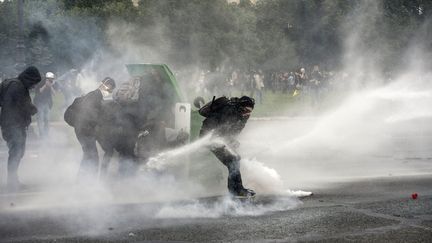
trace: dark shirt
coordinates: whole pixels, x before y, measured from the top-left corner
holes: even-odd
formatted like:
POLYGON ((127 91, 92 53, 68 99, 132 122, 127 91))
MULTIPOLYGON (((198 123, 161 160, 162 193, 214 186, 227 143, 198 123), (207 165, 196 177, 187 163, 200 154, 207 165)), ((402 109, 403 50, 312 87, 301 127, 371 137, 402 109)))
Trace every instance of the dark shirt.
POLYGON ((77 115, 77 122, 75 126, 76 127, 92 129, 96 126, 100 118, 102 107, 103 96, 100 90, 96 88, 96 90, 90 92, 81 98, 84 99, 80 103, 79 113, 75 115, 77 115))
POLYGON ((5 80, 4 88, 1 95, 1 105, 0 126, 4 129, 11 127, 28 127, 31 122, 31 116, 37 113, 37 109, 32 103, 29 93, 29 89, 38 83, 41 79, 39 72, 35 67, 28 67, 16 79, 5 80))
POLYGON ((240 106, 232 104, 227 104, 219 110, 210 115, 209 117, 204 120, 200 132, 200 137, 208 133, 213 130, 216 135, 232 139, 240 133, 243 129, 247 123, 248 117, 242 117, 242 110, 240 106))

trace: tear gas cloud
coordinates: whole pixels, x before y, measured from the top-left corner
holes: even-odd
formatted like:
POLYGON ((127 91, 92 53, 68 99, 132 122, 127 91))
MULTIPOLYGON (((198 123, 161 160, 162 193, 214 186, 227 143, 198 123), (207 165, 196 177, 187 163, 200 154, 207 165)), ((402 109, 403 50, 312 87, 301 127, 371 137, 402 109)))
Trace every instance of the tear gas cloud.
MULTIPOLYGON (((134 213, 157 218, 219 217, 226 215, 258 215, 273 211, 290 209, 301 203, 294 197, 308 194, 298 191, 323 182, 370 176, 400 175, 431 172, 430 163, 411 163, 410 158, 416 157, 425 158, 421 153, 430 150, 431 130, 430 126, 432 98, 430 64, 430 40, 425 39, 423 31, 430 31, 431 21, 426 21, 407 49, 404 60, 406 64, 391 81, 385 80, 380 62, 382 53, 379 46, 368 46, 361 42, 362 36, 371 25, 370 21, 380 17, 380 5, 375 1, 365 1, 349 17, 349 21, 343 26, 345 41, 344 66, 339 70, 348 74, 347 81, 355 88, 340 95, 335 105, 319 114, 306 110, 298 116, 285 119, 251 120, 240 137, 242 161, 242 174, 245 186, 256 189, 258 194, 282 194, 288 197, 269 205, 260 205, 254 208, 238 205, 227 199, 209 205, 193 199, 205 195, 219 195, 225 193, 226 169, 219 161, 202 159, 210 139, 204 138, 186 146, 162 153, 151 158, 147 166, 143 166, 136 178, 119 182, 93 182, 94 186, 75 185, 75 178, 81 157, 81 151, 71 129, 53 128, 52 135, 56 137, 56 141, 48 141, 35 147, 39 157, 35 159, 30 144, 19 171, 24 183, 39 185, 44 193, 24 201, 13 210, 26 209, 95 205, 100 208, 85 216, 97 222, 101 229, 118 216, 119 212, 106 210, 96 205, 187 200, 182 204, 167 204, 155 210, 144 208, 134 213), (198 174, 190 174, 197 168, 205 168, 198 174), (191 153, 195 159, 187 159, 191 153)), ((111 76, 120 82, 128 79, 124 63, 170 63, 169 40, 163 38, 164 22, 150 29, 140 29, 132 24, 113 20, 106 29, 111 51, 107 51, 96 43, 91 46, 99 50, 82 67, 82 88, 86 91, 96 88, 98 80, 105 76, 111 76), (152 45, 143 45, 134 35, 138 30, 142 33, 147 33, 157 41, 152 45)), ((198 67, 177 71, 186 74, 192 83, 196 81, 198 67)), ((109 171, 114 174, 118 162, 115 157, 109 171)), ((78 219, 68 223, 72 229, 81 223, 78 219)), ((86 40, 68 39, 72 42, 90 45, 86 40)), ((42 23, 48 25, 50 20, 41 18, 42 23)), ((10 210, 3 204, 1 210, 10 210)))
POLYGON ((384 64, 380 63, 386 53, 379 44, 372 46, 361 38, 368 34, 373 23, 382 16, 380 1, 366 1, 351 13, 349 20, 340 28, 345 30, 345 40, 344 65, 340 70, 348 76, 343 82, 349 82, 350 90, 345 90, 343 94, 336 95, 333 107, 325 112, 313 113, 306 109, 303 117, 291 119, 291 122, 278 121, 268 122, 272 125, 260 126, 259 122, 253 127, 249 126, 248 131, 242 134, 244 153, 255 157, 280 173, 285 183, 294 186, 321 185, 323 181, 336 181, 366 177, 426 173, 430 173, 432 169, 428 160, 431 126, 429 125, 431 117, 430 106, 432 101, 431 84, 432 74, 430 70, 431 41, 424 37, 431 34, 431 20, 426 21, 415 33, 399 63, 404 63, 390 81, 383 73, 384 64), (416 163, 411 159, 417 159, 421 163, 416 163))

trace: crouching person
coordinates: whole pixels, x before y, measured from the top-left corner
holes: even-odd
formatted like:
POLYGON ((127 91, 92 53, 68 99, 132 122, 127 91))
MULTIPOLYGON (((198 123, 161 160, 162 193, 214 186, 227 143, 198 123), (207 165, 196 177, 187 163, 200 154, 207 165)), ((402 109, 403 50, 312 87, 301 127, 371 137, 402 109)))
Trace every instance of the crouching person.
POLYGON ((247 96, 244 96, 240 98, 233 98, 229 99, 225 97, 221 97, 210 102, 202 107, 199 111, 200 114, 205 117, 200 132, 201 137, 213 131, 213 136, 221 138, 223 142, 219 143, 215 143, 209 148, 212 152, 228 169, 228 189, 231 194, 235 196, 255 196, 255 191, 243 187, 240 169, 240 157, 237 153, 236 150, 240 143, 236 139, 237 135, 242 131, 254 107, 255 103, 254 99, 247 96))
POLYGON ((76 98, 72 104, 66 109, 64 116, 65 121, 75 129, 75 133, 78 140, 81 145, 83 152, 83 156, 78 174, 78 180, 81 181, 94 178, 97 178, 99 166, 99 158, 96 143, 96 127, 102 111, 102 104, 103 98, 109 95, 115 87, 115 81, 111 78, 107 77, 102 82, 99 88, 81 97, 76 98))
POLYGON ((15 191, 20 189, 23 187, 18 178, 18 168, 21 160, 24 155, 28 127, 31 122, 31 116, 37 113, 36 107, 32 104, 29 90, 42 80, 37 68, 31 66, 21 73, 17 78, 4 80, 1 84, 0 100, 1 106, 0 124, 3 137, 7 144, 9 151, 7 170, 7 189, 10 191, 15 191))

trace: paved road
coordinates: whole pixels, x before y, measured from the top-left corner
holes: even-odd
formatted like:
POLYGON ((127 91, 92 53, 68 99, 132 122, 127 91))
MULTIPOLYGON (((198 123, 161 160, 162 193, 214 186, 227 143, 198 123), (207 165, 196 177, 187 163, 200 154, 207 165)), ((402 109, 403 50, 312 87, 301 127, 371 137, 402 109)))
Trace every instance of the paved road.
MULTIPOLYGON (((331 154, 330 160, 319 160, 317 164, 309 159, 315 154, 307 154, 307 159, 297 156, 274 158, 274 161, 289 161, 289 170, 285 170, 285 164, 277 163, 272 164, 290 186, 297 182, 300 189, 313 191, 315 195, 300 200, 292 196, 259 196, 253 204, 240 203, 221 198, 205 198, 198 200, 176 200, 163 203, 156 199, 145 201, 123 202, 117 198, 112 201, 111 194, 99 188, 81 191, 83 187, 78 188, 70 187, 76 173, 79 159, 79 146, 71 141, 72 133, 56 134, 54 129, 54 139, 42 144, 31 139, 24 163, 20 169, 24 182, 31 184, 36 181, 42 185, 57 183, 61 185, 54 190, 46 188, 16 195, 0 194, 0 242, 7 242, 134 242, 165 242, 169 241, 202 242, 265 242, 310 241, 331 242, 362 241, 367 242, 432 242, 432 195, 431 132, 419 135, 413 131, 399 136, 390 136, 391 148, 381 153, 360 157, 353 157, 356 161, 347 161, 345 154, 331 154), (369 178, 357 176, 349 180, 324 180, 320 177, 313 183, 304 183, 313 180, 311 170, 331 172, 336 175, 346 174, 346 179, 355 174, 365 175, 362 170, 375 176, 369 178), (410 197, 415 191, 420 196, 415 200, 410 197), (301 179, 302 173, 309 173, 309 177, 301 179), (69 186, 62 191, 62 184, 69 186), (298 179, 292 179, 297 173, 298 179), (332 161, 339 156, 340 160, 332 161)), ((301 135, 313 125, 313 121, 295 120, 282 127, 293 125, 300 130, 291 136, 301 135)), ((246 147, 261 146, 252 142, 257 140, 253 134, 244 138, 246 147)), ((310 137, 300 141, 309 144, 319 136, 310 137)), ((0 158, 4 159, 7 152, 2 145, 0 149, 0 158)), ((259 134, 259 142, 267 141, 263 135, 268 133, 259 134)), ((286 140, 286 135, 280 133, 280 141, 286 140)), ((317 158, 325 158, 324 154, 317 154, 317 158)), ((270 133, 271 140, 278 138, 270 133)), ((252 122, 249 130, 255 129, 252 122)), ((296 149, 302 149, 299 142, 296 149)))
MULTIPOLYGON (((113 242, 154 241, 164 242, 170 241, 217 242, 227 241, 262 242, 310 241, 331 242, 360 241, 401 242, 432 242, 432 174, 402 177, 372 178, 359 181, 338 183, 315 189, 315 195, 301 200, 302 204, 298 204, 290 197, 258 197, 253 205, 245 206, 240 210, 235 205, 223 206, 225 210, 219 215, 206 214, 202 207, 214 209, 224 205, 223 201, 203 199, 198 202, 183 201, 167 204, 150 203, 113 205, 92 205, 68 208, 32 209, 14 209, 15 205, 9 205, 9 209, 3 208, 0 212, 0 233, 2 242, 41 242, 45 241, 58 242, 95 242, 109 241, 113 242), (169 208, 179 211, 189 209, 189 215, 166 217, 160 217, 161 209, 169 208), (417 192, 419 196, 415 201, 410 197, 413 192, 417 192), (290 209, 279 207, 284 204, 294 206, 290 209), (191 214, 193 212, 203 213, 203 217, 191 214)), ((3 201, 9 200, 8 196, 2 196, 3 201)))

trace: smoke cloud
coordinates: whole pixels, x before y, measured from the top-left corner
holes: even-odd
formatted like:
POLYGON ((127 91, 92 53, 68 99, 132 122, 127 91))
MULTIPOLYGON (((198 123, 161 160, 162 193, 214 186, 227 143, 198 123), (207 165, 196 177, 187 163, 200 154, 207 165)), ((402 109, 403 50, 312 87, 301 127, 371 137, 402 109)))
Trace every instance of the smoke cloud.
MULTIPOLYGON (((340 26, 344 47, 341 67, 337 71, 345 76, 344 80, 350 88, 330 97, 332 105, 323 111, 302 110, 297 117, 287 117, 282 113, 281 118, 251 119, 240 138, 241 168, 245 186, 255 189, 259 195, 278 195, 271 203, 245 204, 224 197, 208 202, 196 198, 226 194, 226 167, 209 155, 207 147, 212 142, 209 136, 182 147, 162 152, 150 159, 147 164, 142 166, 136 178, 121 180, 114 180, 119 161, 116 156, 110 168, 110 178, 105 181, 91 182, 93 186, 76 184, 76 175, 81 157, 81 149, 71 129, 60 126, 51 129, 52 140, 39 144, 29 142, 27 151, 19 171, 24 183, 37 185, 37 192, 20 197, 6 195, 0 206, 1 211, 47 210, 47 216, 69 227, 71 231, 79 229, 84 234, 101 234, 122 214, 123 222, 127 222, 128 214, 120 210, 112 210, 108 205, 144 204, 141 209, 132 212, 149 218, 213 218, 227 216, 254 216, 282 210, 289 210, 301 204, 297 197, 311 195, 305 190, 324 183, 368 177, 428 173, 432 172, 427 153, 430 149, 432 90, 431 55, 431 21, 427 20, 418 29, 411 30, 415 33, 403 49, 403 58, 394 62, 400 68, 392 73, 391 79, 386 77, 388 56, 386 45, 369 30, 383 17, 381 1, 361 1, 346 18, 340 26), (64 209, 79 217, 65 221, 54 212, 55 207, 64 209), (85 221, 93 222, 91 230, 85 229, 85 221), (367 42, 371 37, 375 42, 367 42)), ((182 90, 189 90, 197 81, 201 68, 186 60, 182 63, 172 58, 176 53, 175 46, 166 35, 165 29, 168 22, 163 21, 151 27, 142 28, 133 24, 115 19, 109 22, 103 35, 96 31, 97 21, 87 18, 73 17, 61 20, 65 32, 50 27, 56 17, 35 11, 30 18, 32 23, 41 23, 50 38, 49 44, 67 57, 68 61, 63 67, 80 64, 80 85, 83 93, 94 89, 103 77, 110 76, 121 82, 129 79, 124 63, 168 63, 176 73, 182 75, 182 90), (102 37, 108 41, 101 44, 102 37)), ((1 171, 6 171, 4 162, 1 171)), ((200 55, 192 52, 191 57, 200 55)), ((265 61, 270 65, 273 60, 265 61)))

